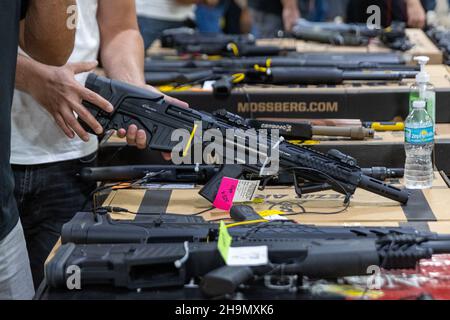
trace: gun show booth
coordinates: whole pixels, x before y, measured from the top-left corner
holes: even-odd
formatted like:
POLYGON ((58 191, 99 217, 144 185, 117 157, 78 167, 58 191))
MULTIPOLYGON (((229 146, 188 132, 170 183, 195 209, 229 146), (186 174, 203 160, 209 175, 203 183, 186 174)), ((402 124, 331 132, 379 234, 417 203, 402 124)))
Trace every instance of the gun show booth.
POLYGON ((108 101, 115 109, 109 114, 91 101, 83 101, 83 105, 104 130, 102 134, 95 132, 87 121, 80 120, 82 127, 99 139, 98 159, 75 173, 82 184, 95 186, 84 206, 62 225, 59 239, 45 262, 45 276, 36 291, 36 300, 220 300, 227 301, 260 300, 450 300, 450 69, 446 64, 445 31, 437 29, 423 31, 394 23, 386 29, 370 29, 365 24, 315 23, 300 19, 290 33, 280 34, 278 38, 256 40, 252 35, 205 34, 186 28, 165 30, 160 38, 146 53, 145 81, 165 94, 106 77, 101 67, 87 76, 85 87, 108 101), (146 143, 142 149, 136 148, 136 139, 125 138, 122 130, 132 125, 145 132, 146 143), (188 102, 188 108, 167 96, 188 102))

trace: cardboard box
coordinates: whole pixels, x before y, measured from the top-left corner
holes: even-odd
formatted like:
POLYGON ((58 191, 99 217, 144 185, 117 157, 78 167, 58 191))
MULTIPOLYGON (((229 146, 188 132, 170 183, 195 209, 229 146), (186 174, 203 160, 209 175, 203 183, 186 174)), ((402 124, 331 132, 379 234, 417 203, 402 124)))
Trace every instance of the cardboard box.
MULTIPOLYGON (((296 195, 294 188, 278 187, 273 187, 257 192, 257 199, 264 199, 251 203, 256 211, 273 210, 278 210, 287 214, 298 213, 298 215, 288 217, 298 222, 306 224, 351 226, 404 226, 409 225, 421 229, 431 229, 441 232, 450 233, 450 213, 448 209, 449 187, 440 174, 436 172, 434 185, 432 189, 411 191, 410 201, 406 206, 402 206, 398 203, 358 188, 353 198, 350 207, 345 212, 337 214, 328 214, 342 208, 344 196, 331 191, 306 195, 301 199, 296 195)), ((211 207, 210 203, 198 194, 199 187, 192 187, 187 189, 138 189, 113 191, 104 202, 104 206, 115 206, 122 207, 139 214, 164 212, 187 215, 191 215, 211 207)), ((229 218, 228 213, 218 209, 214 209, 202 215, 208 220, 224 219, 229 218)), ((114 214, 112 218, 129 220, 136 217, 131 214, 114 214)))

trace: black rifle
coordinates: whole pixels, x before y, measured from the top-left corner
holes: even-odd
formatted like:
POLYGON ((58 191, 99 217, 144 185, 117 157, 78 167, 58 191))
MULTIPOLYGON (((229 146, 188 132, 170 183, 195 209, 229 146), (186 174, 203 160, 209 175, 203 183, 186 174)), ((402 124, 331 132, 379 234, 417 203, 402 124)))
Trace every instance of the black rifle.
POLYGON ((292 67, 274 67, 270 68, 259 68, 251 69, 229 75, 222 76, 212 85, 214 93, 219 96, 228 96, 235 85, 240 83, 255 84, 290 85, 340 85, 347 81, 393 81, 397 82, 407 78, 413 78, 418 73, 414 72, 370 70, 344 70, 336 68, 318 68, 300 67, 296 68, 292 67))
MULTIPOLYGON (((138 213, 132 221, 113 220, 106 212, 110 211, 121 212, 120 208, 99 208, 95 211, 103 213, 94 214, 87 212, 77 213, 74 218, 63 226, 61 234, 62 243, 90 244, 139 243, 199 242, 218 241, 219 233, 219 223, 209 223, 199 220, 198 217, 171 215, 165 219, 165 214, 138 213), (186 221, 187 218, 198 218, 195 221, 186 221)), ((426 237, 430 239, 439 239, 440 235, 430 232, 420 232, 413 228, 401 227, 319 227, 311 225, 301 225, 288 220, 275 221, 258 223, 233 227, 228 229, 231 237, 237 241, 262 240, 267 238, 286 239, 308 239, 312 237, 316 239, 356 239, 377 238, 387 236, 403 236, 426 237)))
POLYGON ((390 27, 383 29, 374 29, 368 28, 366 24, 351 24, 319 22, 311 22, 304 19, 299 19, 291 34, 295 38, 308 41, 313 41, 335 45, 352 46, 364 46, 368 44, 371 38, 378 37, 388 47, 394 50, 407 51, 413 47, 406 34, 404 23, 393 23, 390 27))
POLYGON ((346 34, 372 38, 379 36, 380 31, 374 28, 368 28, 367 24, 357 23, 345 23, 323 22, 312 22, 302 18, 297 21, 295 26, 295 30, 300 29, 327 31, 333 31, 342 34, 346 34))
POLYGON ((286 55, 291 52, 295 52, 297 50, 294 48, 285 48, 274 46, 265 46, 244 44, 240 43, 231 42, 224 44, 209 44, 189 45, 178 48, 178 54, 201 54, 218 56, 235 57, 250 57, 273 56, 281 56, 286 55))
MULTIPOLYGON (((186 183, 205 184, 217 174, 220 170, 220 166, 208 165, 201 165, 197 166, 193 165, 131 165, 127 166, 95 167, 87 167, 82 169, 79 176, 85 181, 107 181, 111 182, 118 181, 126 181, 140 179, 144 179, 146 183, 186 183)), ((389 179, 402 178, 404 174, 404 169, 398 168, 372 167, 374 168, 361 168, 364 174, 373 178, 383 181, 389 179)), ((294 181, 291 175, 287 174, 280 174, 277 178, 271 181, 270 185, 293 185, 294 181)), ((244 178, 249 180, 255 177, 251 173, 244 178)))
POLYGON ((199 33, 191 29, 185 28, 180 28, 176 29, 171 29, 164 31, 160 39, 163 47, 176 49, 179 54, 198 54, 215 55, 239 57, 254 56, 273 56, 284 55, 297 49, 291 49, 274 46, 262 46, 256 45, 254 37, 250 35, 229 35, 210 33, 199 33))
POLYGON ((228 96, 235 85, 239 83, 286 85, 294 84, 299 85, 319 85, 323 84, 332 85, 342 84, 346 81, 400 81, 406 78, 414 78, 417 74, 417 66, 412 67, 401 64, 389 64, 377 61, 379 54, 366 58, 362 58, 358 55, 335 55, 316 55, 312 54, 297 57, 247 58, 229 60, 225 59, 215 61, 203 60, 178 60, 174 61, 147 59, 145 79, 148 84, 157 86, 166 85, 185 85, 200 84, 206 81, 215 81, 213 88, 214 94, 218 96, 228 96))
POLYGON ((217 60, 191 59, 166 59, 163 57, 155 57, 147 58, 145 62, 145 72, 152 72, 177 71, 181 69, 191 71, 201 71, 231 69, 236 70, 253 68, 256 64, 263 67, 325 67, 336 68, 344 70, 359 70, 372 69, 411 72, 418 71, 418 67, 406 65, 409 61, 404 55, 389 53, 368 53, 364 54, 350 53, 301 53, 284 57, 247 57, 231 59, 225 58, 217 60))
POLYGON ((176 28, 172 29, 168 29, 163 32, 160 38, 161 46, 167 48, 177 48, 192 45, 225 45, 229 43, 237 43, 241 44, 254 45, 256 41, 255 37, 251 35, 234 35, 210 33, 201 33, 197 32, 193 29, 187 28, 176 28))
POLYGON ((260 84, 283 85, 337 85, 342 84, 347 81, 393 81, 397 82, 407 78, 413 78, 418 73, 414 71, 354 70, 345 70, 334 68, 286 67, 258 68, 254 69, 243 69, 239 70, 225 69, 217 69, 201 72, 189 69, 181 69, 178 71, 165 71, 151 72, 147 71, 145 74, 146 83, 155 86, 161 86, 168 85, 177 86, 201 84, 207 81, 214 81, 212 86, 214 95, 221 97, 225 97, 231 94, 232 89, 238 84, 260 84))
POLYGON ((243 284, 248 284, 264 279, 269 287, 276 280, 285 281, 297 277, 307 277, 311 279, 335 279, 348 276, 368 275, 368 267, 375 266, 388 270, 401 269, 415 269, 419 260, 431 258, 433 254, 450 253, 450 240, 436 240, 413 236, 384 238, 348 240, 332 240, 311 238, 302 240, 290 240, 274 238, 259 240, 233 242, 232 247, 249 247, 262 246, 267 247, 268 262, 262 261, 260 266, 248 266, 236 267, 226 266, 215 242, 207 243, 182 243, 77 245, 70 243, 61 246, 54 256, 47 264, 45 269, 47 284, 52 287, 63 288, 67 286, 67 281, 72 274, 74 265, 79 268, 81 285, 103 284, 132 289, 162 289, 170 287, 181 287, 192 282, 199 283, 202 291, 206 296, 219 297, 233 293, 243 284))
MULTIPOLYGON (((202 134, 209 129, 217 130, 225 136, 227 130, 231 130, 239 141, 243 137, 244 142, 239 144, 239 148, 244 151, 246 158, 255 154, 255 145, 251 144, 254 139, 258 142, 262 142, 262 137, 257 132, 246 125, 246 120, 238 116, 222 110, 214 115, 208 113, 180 107, 166 103, 163 97, 143 89, 121 82, 99 77, 94 74, 90 74, 86 82, 86 87, 111 102, 115 110, 109 114, 88 102, 83 102, 86 108, 90 111, 103 127, 105 131, 122 128, 134 124, 147 132, 148 147, 158 151, 171 152, 176 148, 180 148, 180 142, 171 140, 172 133, 178 129, 183 129, 191 133, 197 130, 202 134), (247 133, 248 137, 242 136, 245 129, 247 133)), ((295 178, 295 188, 298 195, 325 190, 333 190, 346 195, 346 204, 358 187, 399 202, 406 204, 409 197, 408 192, 364 175, 361 169, 354 164, 354 159, 335 151, 325 154, 320 153, 301 146, 296 146, 280 139, 272 142, 272 137, 267 137, 267 145, 274 150, 279 152, 279 167, 281 172, 291 172, 295 178)), ((224 165, 219 173, 205 185, 200 194, 211 202, 215 202, 223 177, 239 179, 244 173, 258 174, 267 181, 277 174, 268 172, 267 167, 271 162, 278 159, 270 159, 269 150, 256 150, 258 156, 262 163, 253 164, 249 161, 239 158, 239 153, 233 152, 235 163, 245 162, 238 165, 224 165)), ((223 144, 212 142, 204 142, 204 146, 223 148, 223 144)), ((235 148, 235 141, 225 141, 229 147, 235 148)), ((84 123, 86 130, 92 132, 88 125, 84 123)), ((179 152, 184 151, 175 149, 179 152)))

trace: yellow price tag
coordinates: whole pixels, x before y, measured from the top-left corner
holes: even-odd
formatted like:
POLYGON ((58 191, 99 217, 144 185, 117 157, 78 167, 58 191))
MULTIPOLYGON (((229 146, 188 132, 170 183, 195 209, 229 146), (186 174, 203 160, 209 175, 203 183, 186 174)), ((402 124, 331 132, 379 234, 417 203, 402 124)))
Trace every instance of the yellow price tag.
POLYGON ((256 197, 249 203, 257 204, 261 204, 265 202, 265 199, 263 198, 256 197))
POLYGON ((320 141, 314 140, 290 140, 289 143, 296 145, 316 145, 320 144, 320 141))
POLYGON ((257 213, 262 217, 264 217, 278 215, 282 216, 284 213, 284 212, 277 210, 267 210, 263 211, 257 213))
POLYGON ((225 224, 223 221, 221 221, 219 229, 218 245, 218 249, 222 257, 226 263, 227 263, 229 251, 230 248, 232 243, 232 237, 231 237, 225 224))

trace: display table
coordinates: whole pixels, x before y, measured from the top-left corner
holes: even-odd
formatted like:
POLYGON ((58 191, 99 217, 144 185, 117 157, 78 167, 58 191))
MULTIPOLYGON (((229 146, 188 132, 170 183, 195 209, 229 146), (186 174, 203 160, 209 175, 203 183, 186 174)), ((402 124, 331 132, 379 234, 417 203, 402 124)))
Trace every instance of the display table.
MULTIPOLYGON (((434 186, 431 190, 412 191, 410 202, 405 206, 361 190, 357 191, 348 210, 342 213, 334 215, 307 214, 311 211, 324 213, 334 211, 342 205, 342 197, 332 192, 324 192, 307 196, 303 199, 298 198, 292 188, 270 188, 259 193, 252 205, 257 211, 268 210, 279 210, 285 213, 300 213, 290 218, 300 223, 307 224, 335 226, 411 226, 421 230, 428 230, 442 234, 450 234, 450 213, 448 207, 450 196, 450 188, 440 174, 436 172, 434 186)), ((180 185, 171 189, 166 185, 160 185, 150 189, 124 189, 111 191, 103 205, 121 207, 140 214, 152 212, 163 212, 189 215, 209 208, 210 204, 198 194, 198 187, 191 185, 180 185)), ((375 299, 394 299, 419 295, 425 292, 432 293, 434 298, 450 298, 450 256, 436 256, 430 261, 422 261, 420 269, 415 272, 386 273, 386 277, 394 284, 380 291, 366 292, 364 298, 375 299), (411 279, 420 278, 419 285, 408 284, 411 279)), ((91 287, 81 290, 60 290, 50 289, 43 283, 37 294, 37 299, 202 299, 201 294, 194 288, 148 291, 144 290, 139 292, 105 287, 91 287)), ((246 299, 310 299, 314 297, 300 293, 266 291, 262 287, 261 290, 247 292, 246 299)), ((229 214, 221 210, 214 209, 202 215, 206 220, 227 219, 229 214)), ((360 279, 348 279, 351 285, 335 287, 335 284, 330 284, 328 289, 361 292, 353 288, 360 279)), ((113 219, 132 220, 136 216, 132 214, 112 214, 113 219)), ((52 258, 60 243, 58 243, 48 260, 52 258)), ((356 295, 346 298, 362 298, 356 295)))

